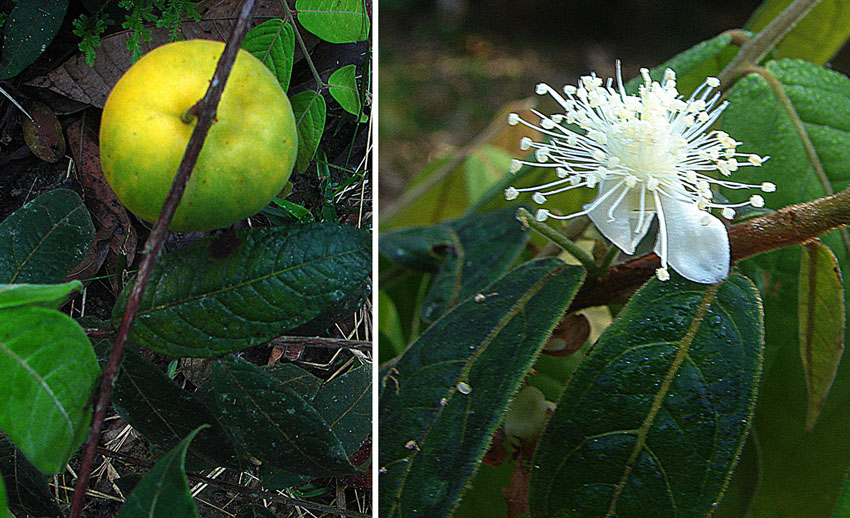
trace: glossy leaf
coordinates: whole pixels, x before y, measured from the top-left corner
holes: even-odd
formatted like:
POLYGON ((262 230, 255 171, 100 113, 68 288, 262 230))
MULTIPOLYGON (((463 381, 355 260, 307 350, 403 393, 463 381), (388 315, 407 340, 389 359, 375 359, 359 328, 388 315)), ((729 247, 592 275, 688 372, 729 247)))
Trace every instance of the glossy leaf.
MULTIPOLYGON (((821 0, 776 46, 774 52, 777 57, 786 58, 801 58, 817 64, 824 64, 842 48, 850 35, 850 4, 845 0, 821 0)), ((760 31, 790 4, 791 0, 767 0, 761 4, 744 26, 755 33, 760 31)))
POLYGON ((0 309, 24 305, 33 305, 47 308, 56 309, 68 299, 69 294, 82 290, 83 286, 80 281, 71 281, 66 283, 53 285, 41 284, 0 284, 0 309))
POLYGON ((186 453, 193 438, 197 435, 202 428, 198 428, 185 437, 182 441, 157 461, 152 470, 136 485, 119 512, 118 518, 134 518, 144 516, 150 518, 195 518, 199 516, 198 511, 193 500, 184 468, 186 453))
POLYGON ((298 148, 296 160, 296 171, 301 172, 306 170, 315 154, 321 139, 324 129, 326 117, 326 103, 321 94, 309 90, 293 95, 290 99, 295 117, 298 136, 298 148))
POLYGON ((11 518, 11 514, 8 508, 8 504, 5 487, 2 477, 0 477, 0 518, 11 518))
POLYGON ((573 374, 537 448, 530 483, 529 503, 532 517, 569 516, 708 516, 720 499, 743 446, 753 412, 761 369, 763 340, 762 309, 756 288, 744 277, 735 274, 721 284, 708 286, 675 278, 665 282, 654 279, 637 292, 573 374))
POLYGON ((22 0, 17 3, 3 26, 4 38, 2 50, 0 57, 0 79, 8 79, 17 75, 40 56, 53 39, 62 24, 68 5, 68 0, 22 0))
MULTIPOLYGON (((675 56, 650 70, 650 77, 656 81, 661 81, 667 68, 672 69, 676 72, 677 90, 686 97, 705 81, 707 77, 716 77, 731 60, 737 52, 738 46, 734 44, 732 34, 725 32, 715 37, 699 43, 675 56)), ((638 76, 627 82, 626 89, 630 92, 636 92, 639 85, 643 83, 642 77, 638 76)))
POLYGON ((350 43, 368 39, 370 22, 366 12, 364 0, 297 0, 295 5, 299 22, 309 31, 325 41, 332 43, 350 43))
POLYGON ((357 452, 369 434, 372 426, 371 403, 372 386, 371 381, 371 369, 368 364, 349 371, 342 375, 323 384, 311 403, 325 420, 343 445, 346 453, 350 456, 357 452))
POLYGON ((24 306, 0 309, 0 372, 5 373, 0 378, 0 427, 24 453, 38 469, 46 473, 61 473, 71 456, 84 440, 88 429, 91 413, 88 403, 96 384, 99 369, 89 341, 81 327, 67 316, 54 310, 40 307, 24 306))
POLYGON ((59 283, 81 260, 94 236, 94 228, 88 212, 79 196, 71 190, 58 189, 43 194, 16 211, 0 224, 0 283, 37 283, 42 284, 59 283))
POLYGON ((233 356, 226 356, 215 362, 207 393, 215 404, 222 421, 239 444, 252 455, 274 466, 296 474, 320 476, 333 476, 354 472, 343 445, 330 428, 329 424, 305 398, 266 370, 233 356))
POLYGON ((527 235, 521 224, 516 218, 516 207, 509 206, 502 209, 482 214, 471 215, 443 224, 456 234, 458 240, 446 249, 445 255, 422 307, 422 320, 433 321, 459 301, 479 293, 494 279, 506 273, 525 246, 527 235))
POLYGON ((473 476, 511 398, 583 279, 583 270, 556 259, 542 259, 524 264, 488 287, 486 291, 493 294, 481 300, 468 299, 450 311, 421 335, 394 364, 384 369, 380 391, 380 505, 382 517, 447 516, 457 504, 468 480, 473 476))
POLYGON ((8 505, 13 510, 34 516, 45 517, 56 517, 63 516, 62 511, 56 503, 46 475, 37 469, 8 438, 0 436, 0 473, 5 484, 8 505))
MULTIPOLYGON (((151 275, 150 285, 153 289, 146 290, 131 335, 135 344, 175 357, 185 356, 208 357, 256 345, 311 321, 350 299, 364 296, 370 276, 371 255, 368 234, 356 228, 323 223, 254 229, 237 233, 239 244, 226 259, 215 259, 209 254, 210 241, 203 241, 160 257, 151 275)), ((132 283, 128 283, 115 306, 112 318, 117 322, 121 319, 132 283)))
POLYGON ((356 66, 352 64, 344 66, 332 73, 328 79, 329 92, 345 111, 357 116, 362 116, 360 122, 365 122, 367 119, 366 114, 362 113, 362 104, 356 78, 356 66))
MULTIPOLYGON (((163 372, 141 356, 133 345, 125 350, 119 375, 114 387, 112 403, 117 413, 130 425, 158 448, 165 450, 173 448, 188 434, 202 425, 207 425, 192 442, 188 451, 190 461, 197 458, 206 465, 239 467, 235 450, 216 415, 191 393, 179 387, 163 372)), ((109 350, 105 349, 105 358, 109 350)))
POLYGON ((799 307, 799 329, 800 351, 809 397, 806 424, 807 431, 812 431, 831 387, 844 349, 845 316, 843 283, 837 261, 829 248, 818 242, 814 241, 804 245, 800 271, 798 307, 799 307))
POLYGON ((292 25, 280 19, 273 19, 264 22, 250 30, 245 36, 242 43, 242 48, 248 51, 263 62, 275 76, 284 92, 288 90, 293 66, 295 45, 295 37, 292 25))
MULTIPOLYGON (((800 264, 800 247, 793 247, 760 255, 743 262, 741 268, 758 285, 764 299, 766 328, 765 374, 755 421, 760 443, 762 479, 752 507, 755 513, 795 518, 829 515, 850 464, 850 431, 845 424, 850 421, 850 361, 841 363, 817 424, 810 434, 805 431, 808 408, 808 396, 800 354, 797 299, 800 264)), ((777 192, 764 195, 768 207, 777 208, 817 198, 850 186, 850 127, 847 122, 850 114, 850 80, 838 73, 798 60, 782 60, 766 63, 765 70, 776 78, 789 103, 782 103, 769 82, 754 74, 740 80, 728 94, 730 103, 722 120, 722 128, 743 143, 738 150, 772 156, 761 168, 743 168, 735 173, 735 180, 750 183, 768 180, 777 184, 777 192)), ((833 231, 820 238, 834 253, 845 277, 850 274, 848 258, 848 237, 844 231, 833 231)), ((733 191, 727 197, 737 200, 733 191)), ((845 311, 849 308, 845 294, 845 311)))
POLYGON ((382 233, 379 239, 379 250, 386 257, 395 263, 418 271, 429 272, 436 272, 444 256, 444 249, 459 241, 456 231, 445 225, 438 225, 434 226, 406 228, 401 230, 382 233))

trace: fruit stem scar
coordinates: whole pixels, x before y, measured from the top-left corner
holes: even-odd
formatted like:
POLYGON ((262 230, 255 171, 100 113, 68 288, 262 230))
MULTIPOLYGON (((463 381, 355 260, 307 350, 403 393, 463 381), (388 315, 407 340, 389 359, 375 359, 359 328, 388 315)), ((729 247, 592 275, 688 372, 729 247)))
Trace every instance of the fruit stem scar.
POLYGON ((201 99, 183 113, 180 118, 182 122, 186 124, 190 124, 196 120, 197 116, 197 111, 201 103, 202 99, 201 99))

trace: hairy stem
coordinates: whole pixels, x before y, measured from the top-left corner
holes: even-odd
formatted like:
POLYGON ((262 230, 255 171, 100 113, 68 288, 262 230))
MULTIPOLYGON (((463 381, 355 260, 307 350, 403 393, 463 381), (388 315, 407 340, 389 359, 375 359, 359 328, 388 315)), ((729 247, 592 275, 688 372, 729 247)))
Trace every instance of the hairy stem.
POLYGON ((729 88, 738 78, 744 74, 749 66, 758 64, 765 55, 818 4, 821 0, 794 0, 791 4, 758 33, 753 39, 743 45, 735 57, 718 76, 724 90, 729 88))
POLYGON ((588 271, 591 276, 595 276, 598 272, 598 267, 592 257, 570 240, 544 223, 538 221, 533 217, 531 213, 524 208, 517 209, 517 219, 522 223, 524 227, 529 227, 542 235, 569 253, 581 263, 588 271))
MULTIPOLYGON (((730 255, 733 263, 761 253, 804 243, 832 230, 850 225, 850 187, 836 194, 809 202, 788 206, 774 213, 732 225, 729 229, 730 255)), ((604 278, 594 281, 591 276, 576 296, 570 308, 572 312, 587 307, 607 304, 631 292, 653 276, 661 261, 655 254, 650 254, 613 267, 609 270, 604 278)))
POLYGON ((75 486, 74 496, 70 512, 70 518, 79 518, 84 502, 93 460, 96 452, 100 434, 110 400, 111 392, 127 340, 155 261, 162 248, 166 235, 209 130, 215 118, 217 108, 244 36, 247 32, 255 0, 243 0, 239 15, 229 37, 222 55, 219 61, 209 88, 195 111, 198 121, 189 140, 186 150, 159 217, 145 246, 145 256, 142 261, 133 287, 128 298, 126 309, 109 359, 104 370, 92 423, 89 430, 84 454, 75 486))

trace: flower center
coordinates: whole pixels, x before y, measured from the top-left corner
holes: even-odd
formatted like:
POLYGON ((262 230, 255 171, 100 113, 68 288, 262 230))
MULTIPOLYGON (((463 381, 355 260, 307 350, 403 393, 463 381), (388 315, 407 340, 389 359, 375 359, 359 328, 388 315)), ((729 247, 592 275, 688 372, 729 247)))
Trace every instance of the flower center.
MULTIPOLYGON (((648 181, 652 178, 659 182, 668 181, 676 176, 675 164, 678 158, 674 143, 670 137, 669 123, 665 120, 646 121, 633 119, 613 124, 609 134, 608 143, 609 153, 608 168, 614 170, 620 170, 634 176, 637 182, 656 183, 648 181)), ((654 190, 653 184, 649 189, 654 190)))

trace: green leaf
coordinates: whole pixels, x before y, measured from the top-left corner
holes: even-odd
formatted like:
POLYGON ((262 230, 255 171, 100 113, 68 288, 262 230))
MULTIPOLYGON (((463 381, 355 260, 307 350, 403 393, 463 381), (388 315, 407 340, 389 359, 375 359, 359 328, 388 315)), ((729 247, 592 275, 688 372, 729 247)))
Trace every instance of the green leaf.
POLYGON ((37 59, 51 42, 62 24, 68 5, 68 0, 20 0, 10 14, 3 27, 4 37, 2 52, 0 56, 0 79, 8 79, 14 77, 37 59))
POLYGON ((510 169, 511 162, 514 157, 504 149, 493 145, 483 145, 474 149, 466 160, 464 166, 464 176, 466 183, 466 189, 470 202, 474 203, 488 192, 491 186, 500 181, 510 169))
POLYGON ((8 504, 5 487, 2 477, 0 477, 0 518, 12 518, 10 512, 8 508, 8 504))
MULTIPOLYGON (((113 391, 112 403, 117 413, 131 426, 161 450, 167 450, 176 446, 187 434, 201 426, 206 425, 193 442, 188 451, 191 464, 238 467, 237 454, 222 425, 217 419, 216 415, 191 393, 180 388, 163 372, 140 355, 132 344, 128 344, 123 357, 120 372, 113 391)), ((101 349, 104 358, 108 355, 109 349, 101 349)))
MULTIPOLYGON (((801 58, 817 64, 823 64, 830 60, 844 45, 850 33, 850 4, 845 0, 821 0, 777 45, 774 51, 776 56, 782 58, 801 58)), ((754 32, 759 32, 783 10, 789 5, 791 0, 766 0, 756 10, 746 24, 746 28, 754 32)))
POLYGON ((287 23, 280 19, 273 19, 262 23, 249 31, 245 36, 242 43, 242 48, 248 51, 263 62, 276 77, 284 92, 288 91, 294 58, 295 40, 294 31, 291 24, 287 23))
POLYGON ((216 361, 206 393, 216 405, 222 420, 237 442, 254 456, 272 465, 292 473, 327 477, 355 472, 344 447, 321 414, 301 395, 266 370, 233 356, 226 356, 216 361))
POLYGON ((529 490, 531 516, 708 516, 719 501, 743 446, 753 412, 761 369, 763 336, 761 304, 755 287, 744 276, 734 275, 721 284, 707 286, 686 281, 677 276, 666 282, 654 279, 641 288, 597 342, 571 378, 536 450, 529 490))
POLYGON ((187 451, 192 440, 203 427, 199 427, 189 434, 176 446, 157 461, 153 468, 136 486, 123 505, 119 513, 118 518, 135 518, 144 516, 150 518, 195 518, 199 515, 191 494, 184 466, 187 451))
MULTIPOLYGON (((667 68, 672 69, 676 72, 677 88, 682 95, 687 97, 709 77, 716 77, 732 59, 738 51, 738 46, 733 43, 732 34, 725 32, 715 37, 700 43, 678 54, 660 65, 650 69, 650 76, 655 81, 661 81, 667 68)), ((637 92, 639 85, 643 84, 643 79, 639 76, 632 79, 625 85, 628 92, 637 92)))
POLYGON ((295 5, 298 19, 304 28, 325 41, 332 43, 350 43, 368 39, 370 22, 366 12, 364 0, 297 0, 295 5))
MULTIPOLYGON (((175 357, 187 356, 210 357, 256 345, 316 319, 353 299, 362 299, 368 288, 371 260, 369 236, 360 229, 328 223, 254 229, 237 233, 238 247, 225 259, 215 259, 209 255, 209 241, 202 241, 180 250, 161 256, 151 275, 150 286, 156 287, 145 291, 130 339, 141 346, 175 357)), ((112 319, 120 322, 132 283, 128 283, 115 306, 112 319)))
MULTIPOLYGON (((752 507, 755 513, 780 513, 784 517, 827 516, 832 510, 850 464, 850 440, 846 425, 850 420, 850 361, 841 363, 817 424, 810 434, 805 431, 809 400, 800 353, 797 300, 800 269, 800 246, 758 255, 741 263, 741 268, 758 285, 764 299, 766 330, 765 372, 755 422, 761 448, 762 479, 752 507)), ((749 183, 774 182, 778 191, 764 195, 769 207, 776 208, 814 199, 850 186, 850 125, 850 80, 841 74, 798 60, 781 60, 767 63, 764 69, 776 79, 780 88, 778 92, 763 78, 754 74, 743 78, 729 92, 730 103, 722 121, 723 129, 742 143, 738 150, 772 156, 761 168, 743 168, 735 173, 735 180, 749 183)), ((821 241, 832 249, 845 277, 850 274, 846 230, 821 235, 821 241)), ((728 197, 736 202, 735 192, 729 192, 728 197)))
POLYGON ((547 338, 583 280, 583 269, 566 265, 558 259, 550 258, 526 263, 488 287, 486 291, 494 294, 482 300, 470 299, 456 306, 418 338, 394 364, 384 370, 380 390, 380 508, 384 517, 406 517, 416 511, 424 517, 446 517, 457 504, 468 480, 474 475, 506 408, 547 338))
POLYGON ((339 439, 349 457, 358 451, 366 439, 371 430, 372 423, 371 408, 371 399, 372 387, 370 366, 366 365, 351 370, 346 373, 323 384, 311 403, 325 420, 339 439))
POLYGON ((719 505, 712 518, 739 518, 747 516, 758 486, 755 482, 759 480, 761 474, 760 470, 758 449, 755 431, 751 431, 746 440, 734 473, 719 505))
POLYGON ((0 474, 5 484, 8 506, 17 511, 40 517, 47 516, 53 517, 64 516, 62 511, 56 503, 48 482, 47 476, 38 470, 8 438, 0 435, 0 474))
POLYGON ((79 196, 71 190, 58 189, 43 194, 16 211, 0 224, 0 283, 31 283, 48 284, 61 282, 82 259, 94 237, 94 228, 88 212, 79 196))
POLYGON ((406 345, 403 328, 399 314, 394 301, 384 290, 380 290, 378 301, 378 328, 380 333, 379 346, 380 347, 379 356, 380 362, 384 363, 397 356, 402 353, 406 345))
POLYGON ((831 518, 845 518, 850 515, 850 473, 849 471, 845 479, 833 513, 831 518))
POLYGON ((83 286, 80 281, 71 281, 67 283, 52 285, 18 284, 0 284, 0 309, 5 308, 24 305, 34 305, 47 308, 56 309, 66 301, 70 293, 82 290, 83 286))
POLYGON ((800 351, 809 397, 805 431, 811 432, 814 427, 834 379, 844 348, 845 311, 844 304, 844 292, 841 274, 835 256, 828 247, 814 240, 804 245, 800 273, 798 306, 799 310, 799 329, 800 351))
POLYGON ((436 272, 444 257, 445 248, 458 241, 457 233, 450 227, 446 225, 438 225, 434 226, 406 228, 401 230, 382 233, 379 240, 379 251, 391 261, 417 271, 430 272, 436 272))
POLYGON ((360 122, 365 122, 368 118, 365 113, 362 113, 362 105, 356 79, 356 66, 352 64, 342 67, 331 74, 328 80, 328 85, 330 94, 340 105, 344 110, 357 116, 361 116, 360 122))
POLYGON ((88 403, 97 382, 99 369, 89 341, 81 327, 67 316, 54 310, 40 307, 25 306, 0 309, 0 372, 5 373, 0 379, 0 398, 5 402, 0 407, 0 427, 15 443, 39 470, 48 473, 62 473, 70 457, 84 440, 88 429, 91 413, 88 403))
POLYGON ((295 117, 298 136, 298 150, 296 160, 296 171, 301 172, 306 170, 315 154, 321 139, 324 129, 326 117, 326 103, 321 94, 308 90, 294 95, 290 99, 295 117))
POLYGON ((457 239, 446 251, 445 256, 422 307, 422 319, 427 322, 433 321, 459 301, 477 294, 495 279, 507 272, 525 246, 527 235, 521 224, 516 218, 516 207, 509 206, 499 210, 481 214, 474 214, 444 224, 456 233, 457 239))

